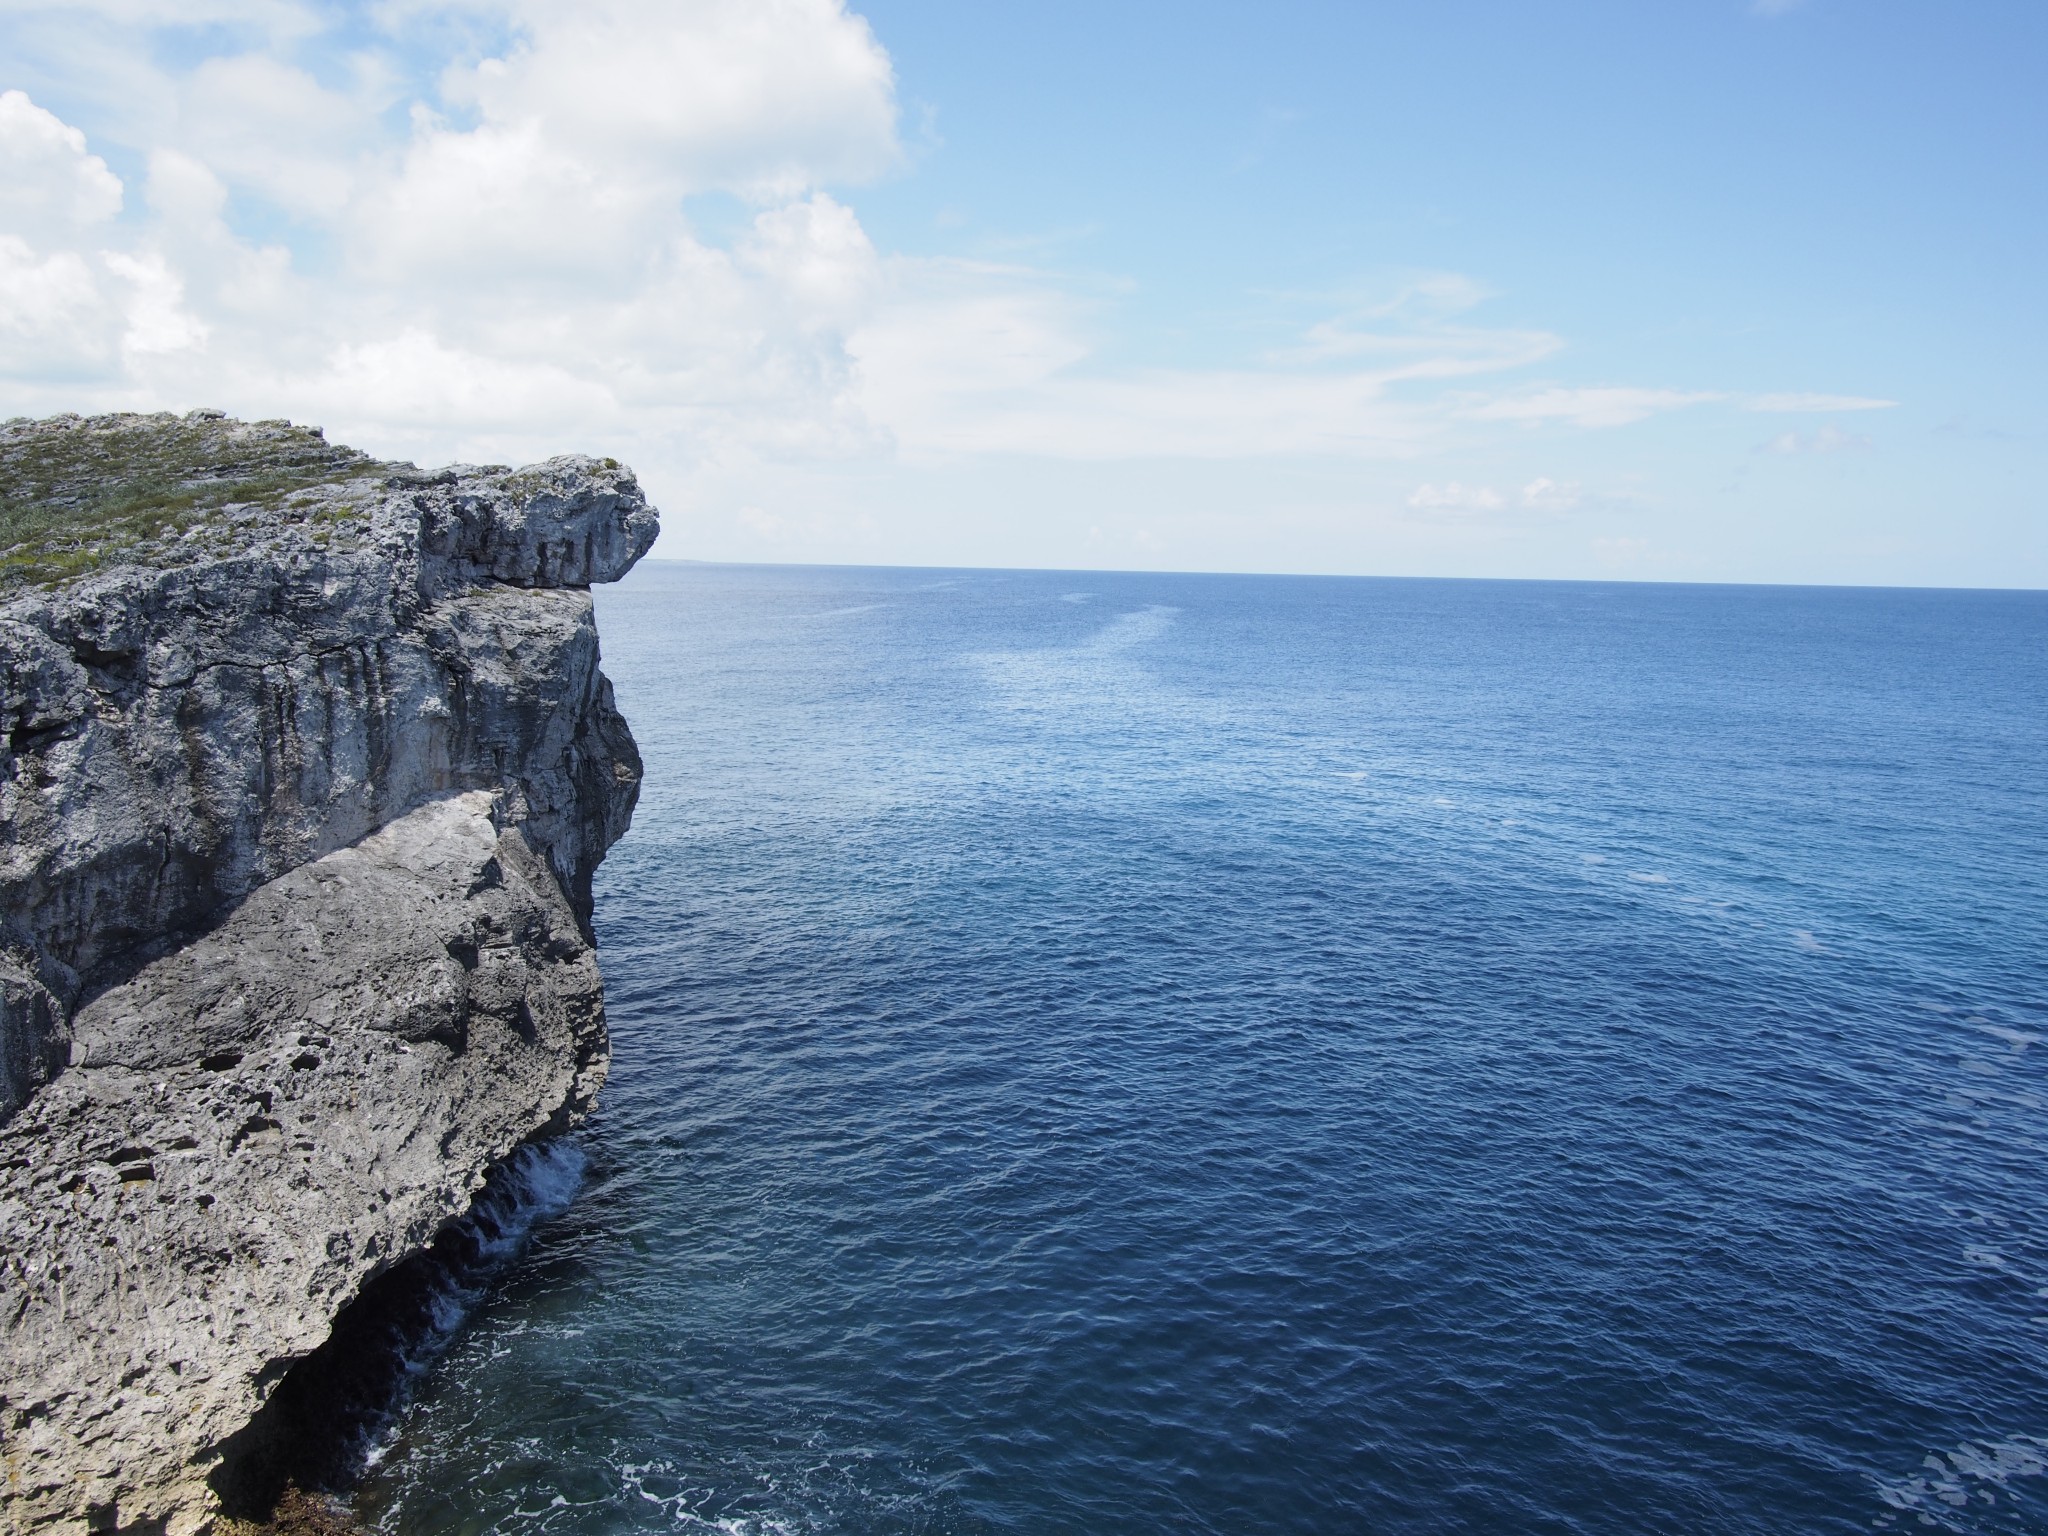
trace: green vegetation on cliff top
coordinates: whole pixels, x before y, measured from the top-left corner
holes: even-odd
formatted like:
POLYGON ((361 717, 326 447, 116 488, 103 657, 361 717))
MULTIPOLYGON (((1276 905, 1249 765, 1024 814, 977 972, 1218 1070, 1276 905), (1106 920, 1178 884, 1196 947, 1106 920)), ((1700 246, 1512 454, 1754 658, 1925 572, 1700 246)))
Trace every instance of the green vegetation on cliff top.
POLYGON ((188 415, 65 416, 0 424, 0 597, 32 585, 52 586, 126 557, 159 556, 193 528, 215 521, 227 527, 224 508, 252 509, 319 526, 368 513, 344 499, 306 493, 386 474, 394 469, 362 453, 326 443, 318 430, 280 421, 240 422, 197 411, 188 415))

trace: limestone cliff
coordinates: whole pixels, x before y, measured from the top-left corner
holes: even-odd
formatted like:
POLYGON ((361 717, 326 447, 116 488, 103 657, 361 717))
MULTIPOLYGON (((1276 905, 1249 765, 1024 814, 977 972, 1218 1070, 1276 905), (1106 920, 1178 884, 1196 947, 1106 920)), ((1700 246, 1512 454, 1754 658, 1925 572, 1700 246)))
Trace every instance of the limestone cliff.
POLYGON ((591 874, 632 815, 640 760, 601 671, 588 584, 619 577, 652 543, 657 520, 628 470, 586 457, 426 475, 326 444, 315 430, 194 415, 12 422, 0 429, 0 1109, 0 1517, 4 1529, 202 1530, 212 1518, 222 1450, 366 1281, 429 1240, 520 1141, 585 1113, 606 1068, 601 992, 589 927, 591 874))

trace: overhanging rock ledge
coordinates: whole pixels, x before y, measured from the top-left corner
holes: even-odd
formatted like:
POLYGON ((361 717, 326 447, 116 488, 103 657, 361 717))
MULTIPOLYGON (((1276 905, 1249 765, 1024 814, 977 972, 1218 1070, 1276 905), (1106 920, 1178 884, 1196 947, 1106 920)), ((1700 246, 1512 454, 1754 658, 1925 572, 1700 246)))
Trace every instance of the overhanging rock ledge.
POLYGON ((617 579, 652 545, 659 521, 630 472, 612 461, 567 456, 524 469, 461 467, 429 475, 327 444, 316 429, 200 413, 7 422, 0 434, 0 1165, 0 1529, 201 1532, 216 1522, 220 1448, 248 1423, 290 1365, 320 1345, 341 1306, 466 1208, 488 1169, 530 1136, 579 1121, 603 1080, 608 1054, 589 906, 592 872, 631 820, 642 766, 600 666, 589 584, 617 579))

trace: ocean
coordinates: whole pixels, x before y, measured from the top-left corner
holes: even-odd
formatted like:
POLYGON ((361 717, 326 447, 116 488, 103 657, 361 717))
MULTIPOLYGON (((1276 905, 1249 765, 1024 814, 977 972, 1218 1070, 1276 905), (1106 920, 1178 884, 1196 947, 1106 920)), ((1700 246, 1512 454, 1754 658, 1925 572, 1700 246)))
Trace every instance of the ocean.
POLYGON ((636 825, 601 870, 596 907, 615 1049, 611 1083, 586 1129, 527 1158, 530 1218, 435 1338, 356 1498, 383 1533, 1243 1533, 2048 1531, 2048 594, 652 565, 597 598, 607 667, 648 763, 636 825))

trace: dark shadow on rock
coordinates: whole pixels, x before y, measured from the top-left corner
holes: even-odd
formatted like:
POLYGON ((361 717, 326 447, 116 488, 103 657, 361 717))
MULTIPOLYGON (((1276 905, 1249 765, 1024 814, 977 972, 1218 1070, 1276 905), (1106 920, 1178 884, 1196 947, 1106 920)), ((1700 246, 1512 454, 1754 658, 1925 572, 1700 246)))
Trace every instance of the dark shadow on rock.
POLYGON ((563 1139, 525 1144, 492 1171, 468 1212, 444 1227, 433 1243, 372 1280, 338 1315, 326 1343, 286 1368, 258 1414, 223 1446, 223 1461, 210 1480, 226 1514, 241 1521, 272 1522, 300 1492, 346 1495, 360 1479, 371 1451, 395 1429, 420 1379, 443 1354, 495 1282, 522 1252, 535 1227, 564 1211, 581 1185, 586 1159, 580 1148, 563 1139))

